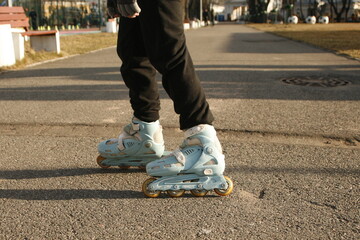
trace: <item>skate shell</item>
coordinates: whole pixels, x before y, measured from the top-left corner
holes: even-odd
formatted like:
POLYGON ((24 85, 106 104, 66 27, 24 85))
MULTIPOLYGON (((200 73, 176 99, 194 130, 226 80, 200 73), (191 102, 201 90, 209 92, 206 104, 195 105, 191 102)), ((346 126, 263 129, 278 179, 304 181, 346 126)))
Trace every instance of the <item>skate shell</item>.
POLYGON ((100 154, 96 162, 103 168, 107 168, 111 166, 118 166, 123 169, 126 169, 131 166, 138 167, 144 169, 147 163, 161 158, 164 153, 164 143, 162 135, 162 128, 158 121, 149 123, 133 119, 131 124, 126 125, 118 139, 114 138, 103 141, 98 144, 98 151, 100 154))

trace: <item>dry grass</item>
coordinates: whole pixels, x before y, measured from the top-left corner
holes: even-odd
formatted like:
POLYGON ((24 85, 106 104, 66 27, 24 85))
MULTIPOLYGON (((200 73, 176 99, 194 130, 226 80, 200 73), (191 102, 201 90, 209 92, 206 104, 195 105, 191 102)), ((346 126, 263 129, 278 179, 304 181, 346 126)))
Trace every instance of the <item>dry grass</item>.
POLYGON ((316 25, 307 24, 248 24, 248 26, 264 31, 269 32, 291 39, 308 43, 322 48, 334 51, 340 54, 345 54, 354 58, 360 58, 360 23, 331 23, 329 24, 314 24, 316 25))
POLYGON ((92 34, 85 34, 77 35, 63 36, 61 39, 61 46, 63 54, 69 55, 80 54, 86 53, 91 51, 116 45, 117 34, 109 33, 96 33, 92 34))
POLYGON ((61 36, 60 39, 61 53, 57 54, 52 52, 48 52, 42 51, 37 52, 31 49, 29 41, 25 43, 25 58, 21 61, 19 61, 14 65, 7 67, 0 67, 0 72, 6 70, 23 68, 28 65, 47 60, 55 59, 56 58, 86 53, 91 51, 100 49, 116 45, 117 35, 110 33, 93 33, 91 34, 83 34, 77 35, 61 36))
MULTIPOLYGON (((356 58, 360 58, 360 45, 359 41, 360 37, 360 23, 333 23, 329 24, 317 24, 313 25, 307 24, 249 24, 247 25, 263 31, 270 32, 288 38, 304 42, 323 48, 327 49, 356 58)), ((0 72, 9 69, 18 69, 34 63, 66 56, 81 54, 95 50, 117 45, 116 44, 117 35, 110 33, 95 33, 91 34, 85 34, 65 36, 61 36, 60 40, 61 44, 61 54, 57 54, 43 51, 37 52, 31 49, 28 41, 25 45, 25 59, 16 63, 15 65, 8 67, 0 67, 0 72)))

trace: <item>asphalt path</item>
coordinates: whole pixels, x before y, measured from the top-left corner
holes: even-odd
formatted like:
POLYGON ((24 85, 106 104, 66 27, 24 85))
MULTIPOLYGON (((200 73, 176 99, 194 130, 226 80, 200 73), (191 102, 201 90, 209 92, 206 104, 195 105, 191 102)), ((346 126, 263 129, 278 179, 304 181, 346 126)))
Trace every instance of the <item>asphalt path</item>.
MULTIPOLYGON (((360 233, 360 62, 334 53, 265 33, 237 24, 224 24, 186 32, 188 46, 212 110, 216 118, 215 125, 226 156, 226 174, 235 182, 233 194, 223 198, 212 192, 199 199, 189 193, 180 198, 171 198, 164 194, 155 199, 146 198, 141 191, 141 185, 147 178, 146 173, 138 169, 121 170, 117 168, 101 169, 96 164, 98 142, 118 135, 123 125, 128 123, 131 116, 127 90, 119 74, 120 62, 116 55, 115 47, 0 74, 0 208, 2 215, 0 239, 271 239, 360 239, 360 233)), ((161 121, 168 151, 177 148, 183 136, 178 127, 178 116, 174 113, 172 103, 161 87, 161 76, 158 75, 161 97, 161 121)))

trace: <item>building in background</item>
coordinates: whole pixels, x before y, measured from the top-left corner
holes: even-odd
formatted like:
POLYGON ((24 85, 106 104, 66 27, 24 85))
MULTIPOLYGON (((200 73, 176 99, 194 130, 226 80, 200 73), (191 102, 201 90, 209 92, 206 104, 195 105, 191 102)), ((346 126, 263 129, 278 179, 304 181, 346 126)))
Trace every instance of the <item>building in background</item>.
POLYGON ((245 20, 245 18, 248 13, 248 5, 247 0, 229 0, 224 3, 224 5, 225 7, 223 12, 225 21, 232 21, 245 20))

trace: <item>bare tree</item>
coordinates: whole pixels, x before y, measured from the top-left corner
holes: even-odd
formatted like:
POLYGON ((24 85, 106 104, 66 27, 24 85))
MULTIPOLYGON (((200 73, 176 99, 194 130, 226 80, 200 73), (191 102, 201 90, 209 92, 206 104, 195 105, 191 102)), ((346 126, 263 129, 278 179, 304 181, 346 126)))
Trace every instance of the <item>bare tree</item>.
POLYGON ((300 17, 303 21, 305 19, 303 11, 302 0, 299 0, 300 10, 300 17))
POLYGON ((346 21, 347 19, 347 15, 352 3, 352 0, 342 0, 340 1, 341 5, 341 9, 340 6, 338 9, 338 1, 336 0, 328 0, 329 3, 331 8, 334 12, 336 16, 335 18, 337 22, 341 22, 342 18, 342 16, 345 12, 344 20, 346 21))
POLYGON ((347 3, 347 5, 345 9, 345 20, 346 22, 348 18, 348 14, 351 7, 351 4, 354 4, 352 3, 353 1, 352 0, 348 0, 347 3))
POLYGON ((270 0, 248 0, 249 12, 250 16, 250 20, 251 22, 262 23, 266 22, 266 17, 267 19, 266 12, 267 8, 270 2, 270 0))

